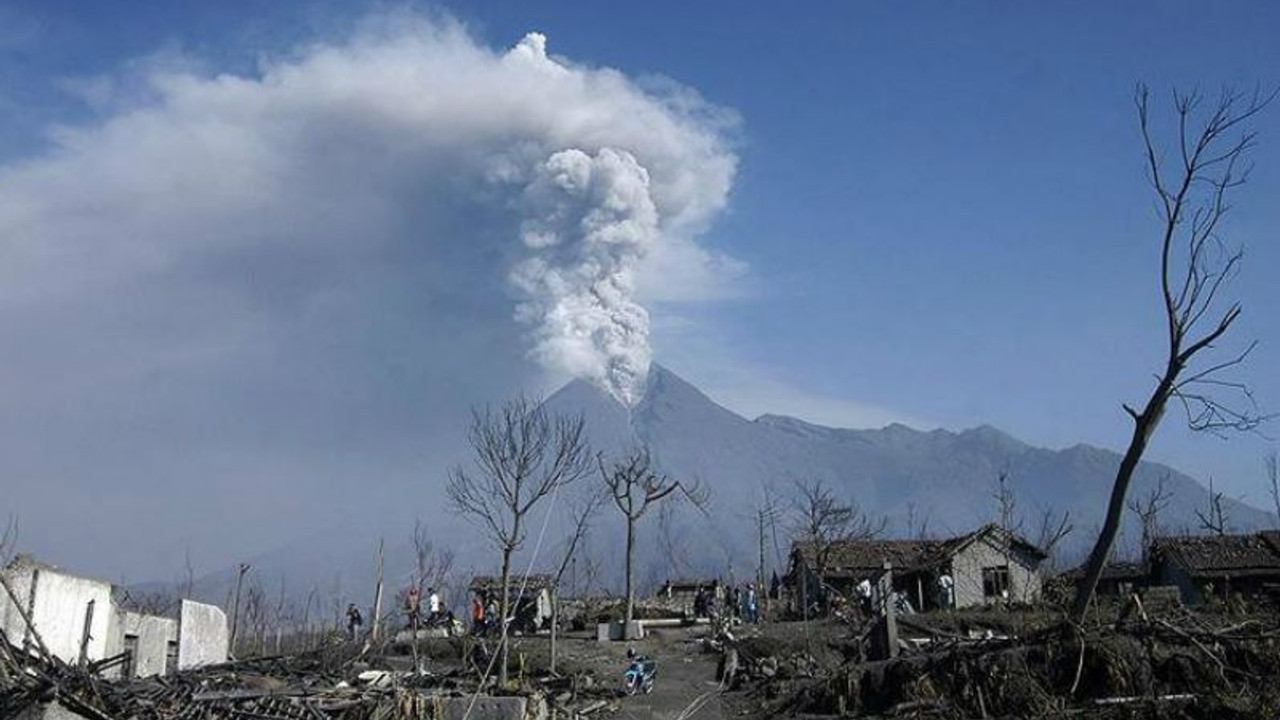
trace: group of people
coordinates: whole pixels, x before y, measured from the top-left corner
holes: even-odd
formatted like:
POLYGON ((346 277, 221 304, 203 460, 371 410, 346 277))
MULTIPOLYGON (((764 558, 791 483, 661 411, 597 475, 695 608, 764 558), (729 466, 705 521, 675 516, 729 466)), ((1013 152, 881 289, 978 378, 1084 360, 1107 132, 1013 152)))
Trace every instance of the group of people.
MULTIPOLYGON (((416 584, 407 589, 404 594, 403 610, 406 616, 406 628, 415 631, 422 627, 435 627, 450 622, 453 617, 452 612, 444 606, 439 595, 434 588, 427 588, 426 615, 423 614, 422 593, 416 584)), ((358 639, 363 627, 364 619, 361 610, 353 603, 349 603, 345 612, 347 635, 353 641, 358 639)))
MULTIPOLYGON (((723 592, 724 611, 729 617, 753 624, 758 624, 760 620, 759 599, 754 583, 746 583, 744 587, 732 586, 723 592)), ((714 618, 719 617, 721 589, 718 582, 709 587, 699 587, 694 598, 694 616, 714 618)))
POLYGON ((473 597, 471 607, 472 632, 477 635, 485 635, 498 626, 499 609, 493 593, 479 591, 473 597))
MULTIPOLYGON (((935 602, 940 609, 952 609, 954 605, 954 595, 955 581, 951 574, 944 573, 935 578, 935 602)), ((870 615, 876 608, 873 599, 875 590, 871 579, 865 578, 855 586, 855 593, 858 599, 858 604, 864 615, 870 615)), ((893 603, 895 611, 900 614, 910 614, 915 612, 906 593, 891 590, 888 600, 893 603)))
POLYGON ((427 614, 424 619, 421 592, 417 585, 411 585, 405 593, 404 608, 407 618, 407 628, 414 630, 424 626, 425 618, 425 627, 434 627, 452 618, 452 612, 443 606, 439 595, 434 588, 428 587, 427 592, 427 614))

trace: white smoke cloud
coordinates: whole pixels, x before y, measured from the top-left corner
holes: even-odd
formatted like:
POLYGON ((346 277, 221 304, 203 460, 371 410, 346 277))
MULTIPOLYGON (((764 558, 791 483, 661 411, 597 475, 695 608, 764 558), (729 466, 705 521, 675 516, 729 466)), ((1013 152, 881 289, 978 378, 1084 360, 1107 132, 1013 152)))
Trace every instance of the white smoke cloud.
MULTIPOLYGON (((249 511, 233 500, 243 490, 300 502, 291 482, 325 491, 361 473, 362 457, 377 457, 378 477, 420 482, 424 437, 448 439, 469 405, 508 392, 528 377, 520 355, 528 353, 548 369, 591 377, 626 401, 649 365, 648 317, 637 296, 637 277, 652 298, 679 297, 683 291, 650 264, 680 262, 679 283, 721 287, 733 263, 697 245, 697 237, 724 208, 736 168, 725 114, 686 89, 642 87, 619 71, 581 66, 547 54, 546 39, 533 33, 509 51, 491 51, 452 23, 396 13, 371 19, 342 42, 318 42, 269 57, 253 75, 220 74, 198 62, 132 62, 125 71, 95 79, 94 121, 49 130, 49 146, 0 166, 0 335, 9 351, 0 372, 0 475, 26 478, 5 499, 29 508, 94 478, 85 508, 118 502, 119 493, 146 492, 159 509, 177 486, 205 488, 199 501, 230 516, 249 511)), ((128 532, 147 533, 147 519, 128 532)))
POLYGON ((550 156, 526 191, 533 217, 524 223, 522 238, 534 255, 513 269, 513 282, 531 298, 520 306, 518 317, 536 327, 536 356, 544 362, 596 381, 629 406, 640 398, 650 361, 648 312, 635 301, 634 271, 652 245, 661 241, 657 210, 649 194, 649 175, 630 153, 604 148, 593 157, 579 150, 564 150, 550 156))

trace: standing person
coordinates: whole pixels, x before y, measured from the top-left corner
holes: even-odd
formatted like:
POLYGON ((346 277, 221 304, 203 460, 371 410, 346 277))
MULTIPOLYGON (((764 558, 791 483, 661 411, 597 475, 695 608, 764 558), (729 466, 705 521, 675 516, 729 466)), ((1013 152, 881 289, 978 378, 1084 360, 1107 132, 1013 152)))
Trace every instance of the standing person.
POLYGON ((415 632, 419 628, 421 616, 421 605, 420 592, 416 584, 409 587, 405 597, 405 611, 407 616, 409 628, 415 632))
POLYGON ((706 590, 701 586, 699 586, 695 595, 694 602, 694 617, 697 618, 705 617, 707 614, 706 609, 706 590))
POLYGON ((485 622, 485 604, 481 593, 477 592, 474 597, 472 602, 471 609, 472 631, 476 634, 482 634, 485 622))
POLYGON ((484 610, 485 610, 485 623, 486 631, 493 628, 499 623, 499 612, 496 600, 492 594, 489 594, 486 599, 484 610))
POLYGON ((752 624, 759 624, 759 618, 758 596, 753 584, 749 582, 744 598, 744 602, 746 610, 747 621, 752 624))
POLYGON ((350 640, 354 641, 358 638, 359 630, 363 623, 362 615, 360 611, 354 603, 349 603, 346 613, 348 634, 350 640))
POLYGON ((863 613, 869 617, 872 613, 872 585, 869 579, 865 578, 857 584, 857 594, 859 598, 859 604, 863 613))
POLYGON ((952 609, 954 601, 954 579, 948 574, 944 573, 938 578, 939 604, 942 609, 947 610, 952 609))
POLYGON ((441 609, 440 597, 434 588, 428 588, 428 624, 433 624, 439 621, 441 609))

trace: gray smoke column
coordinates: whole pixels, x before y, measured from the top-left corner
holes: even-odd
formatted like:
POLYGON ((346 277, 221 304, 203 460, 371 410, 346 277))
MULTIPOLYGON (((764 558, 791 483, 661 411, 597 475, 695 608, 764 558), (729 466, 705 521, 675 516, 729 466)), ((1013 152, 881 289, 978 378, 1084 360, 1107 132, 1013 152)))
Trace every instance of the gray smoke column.
POLYGON ((544 365, 595 381, 628 407, 639 399, 651 359, 648 312, 635 300, 635 269, 661 237, 657 210, 649 192, 649 174, 629 152, 605 147, 592 155, 575 148, 554 153, 540 168, 524 194, 530 216, 522 227, 522 240, 531 256, 517 265, 511 273, 512 281, 529 299, 517 307, 517 318, 533 327, 533 355, 544 365))

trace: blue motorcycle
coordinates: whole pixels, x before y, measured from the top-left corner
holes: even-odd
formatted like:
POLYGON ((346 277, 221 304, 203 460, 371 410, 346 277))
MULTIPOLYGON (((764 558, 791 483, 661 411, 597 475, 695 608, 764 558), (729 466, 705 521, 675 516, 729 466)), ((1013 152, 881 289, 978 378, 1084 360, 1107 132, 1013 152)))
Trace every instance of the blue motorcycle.
POLYGON ((638 654, 632 647, 627 653, 629 663, 628 667, 624 673, 622 691, 626 695, 633 695, 641 691, 646 694, 651 693, 654 687, 656 672, 656 662, 646 656, 638 654))

